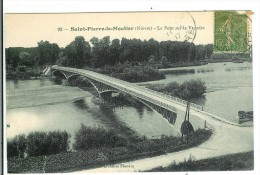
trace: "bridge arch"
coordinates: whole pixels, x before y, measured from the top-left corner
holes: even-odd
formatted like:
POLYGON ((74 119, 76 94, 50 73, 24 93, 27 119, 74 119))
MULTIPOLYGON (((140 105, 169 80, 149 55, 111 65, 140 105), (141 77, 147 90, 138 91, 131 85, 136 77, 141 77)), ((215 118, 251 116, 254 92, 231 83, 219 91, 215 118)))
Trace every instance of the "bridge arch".
MULTIPOLYGON (((110 89, 102 90, 102 84, 95 82, 89 78, 88 78, 84 76, 82 76, 86 80, 93 86, 99 95, 109 93, 113 93, 113 92, 117 93, 121 91, 114 89, 110 89)), ((78 74, 73 74, 68 76, 67 77, 67 81, 69 81, 73 78, 75 78, 80 76, 82 75, 78 74)))
POLYGON ((60 75, 66 79, 67 79, 67 75, 63 71, 60 71, 60 70, 55 70, 51 72, 51 75, 53 75, 56 76, 57 74, 60 74, 58 75, 60 77, 59 75, 60 75), (56 74, 56 75, 55 74, 56 74))

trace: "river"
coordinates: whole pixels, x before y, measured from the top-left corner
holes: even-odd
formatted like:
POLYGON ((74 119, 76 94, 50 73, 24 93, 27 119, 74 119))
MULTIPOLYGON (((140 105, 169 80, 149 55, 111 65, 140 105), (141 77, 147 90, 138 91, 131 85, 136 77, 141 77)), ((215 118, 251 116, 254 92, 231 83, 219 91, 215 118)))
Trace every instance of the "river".
POLYGON ((199 66, 188 67, 167 69, 166 79, 161 80, 142 83, 140 83, 144 85, 151 84, 166 84, 175 81, 179 83, 182 83, 187 80, 196 79, 200 79, 206 82, 207 89, 207 93, 201 98, 191 100, 197 104, 203 106, 205 111, 218 115, 230 121, 238 123, 238 119, 237 116, 239 111, 253 111, 253 74, 252 63, 247 62, 241 63, 237 63, 227 62, 225 63, 213 63, 205 65, 199 66), (173 72, 169 74, 169 70, 173 70, 173 72))
MULTIPOLYGON (((133 135, 145 136, 149 138, 158 138, 164 135, 179 135, 181 124, 184 118, 184 112, 177 111, 177 119, 175 125, 172 125, 160 115, 147 107, 139 107, 127 106, 112 108, 101 106, 92 102, 93 95, 76 87, 71 87, 58 85, 51 79, 46 79, 36 80, 17 80, 19 81, 7 80, 6 85, 7 103, 6 120, 8 125, 7 132, 7 137, 11 138, 19 134, 27 134, 33 131, 42 131, 65 130, 71 135, 70 142, 73 143, 75 134, 82 124, 92 127, 97 127, 112 128, 118 132, 126 136, 133 135)), ((177 69, 194 69, 195 72, 187 74, 167 74, 166 79, 152 82, 148 82, 148 84, 156 83, 163 84, 173 81, 182 82, 189 79, 199 78, 205 81, 209 92, 205 94, 204 98, 198 99, 194 102, 198 104, 203 104, 206 109, 213 108, 229 115, 223 117, 237 122, 237 114, 238 110, 252 110, 253 106, 252 81, 252 67, 251 63, 244 63, 240 64, 230 63, 215 63, 207 65, 177 69)), ((190 119, 195 129, 203 128, 204 122, 191 116, 190 119)))

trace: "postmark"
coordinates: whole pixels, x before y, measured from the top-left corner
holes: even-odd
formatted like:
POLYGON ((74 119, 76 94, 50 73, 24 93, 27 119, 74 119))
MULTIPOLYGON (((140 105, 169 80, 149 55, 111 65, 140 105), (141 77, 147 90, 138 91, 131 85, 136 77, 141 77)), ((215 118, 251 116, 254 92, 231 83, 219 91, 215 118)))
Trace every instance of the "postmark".
POLYGON ((250 14, 248 13, 241 13, 233 11, 218 11, 214 12, 215 21, 214 28, 214 51, 216 52, 233 53, 243 53, 250 52, 251 40, 251 30, 250 26, 251 26, 250 14))

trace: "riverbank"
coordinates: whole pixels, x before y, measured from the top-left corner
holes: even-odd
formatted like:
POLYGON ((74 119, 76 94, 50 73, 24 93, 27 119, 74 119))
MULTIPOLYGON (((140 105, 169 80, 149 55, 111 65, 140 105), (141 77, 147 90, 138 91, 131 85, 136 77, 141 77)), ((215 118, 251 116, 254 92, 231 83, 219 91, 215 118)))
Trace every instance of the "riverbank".
POLYGON ((126 161, 134 160, 153 156, 162 155, 172 152, 176 152, 182 150, 188 149, 199 145, 209 139, 212 133, 210 130, 204 130, 200 129, 190 134, 189 145, 181 141, 181 137, 163 137, 160 139, 145 139, 141 141, 134 143, 129 143, 127 146, 111 148, 105 148, 95 149, 84 151, 69 152, 46 156, 32 157, 28 157, 24 159, 18 159, 12 158, 8 160, 8 172, 13 173, 29 173, 27 172, 41 173, 43 170, 45 173, 64 172, 71 172, 77 170, 88 168, 99 167, 108 167, 114 163, 118 163, 126 161))

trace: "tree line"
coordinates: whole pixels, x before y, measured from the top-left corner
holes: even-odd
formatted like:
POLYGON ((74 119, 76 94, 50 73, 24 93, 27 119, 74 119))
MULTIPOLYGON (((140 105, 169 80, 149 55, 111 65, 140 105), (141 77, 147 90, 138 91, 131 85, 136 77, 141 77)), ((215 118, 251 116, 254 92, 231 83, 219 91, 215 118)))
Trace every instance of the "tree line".
POLYGON ((117 39, 111 40, 109 36, 104 37, 100 39, 94 36, 88 43, 83 36, 77 36, 74 40, 64 48, 59 47, 57 44, 46 41, 39 41, 37 47, 26 48, 20 47, 14 47, 6 48, 6 64, 8 69, 15 69, 20 66, 33 67, 38 67, 56 64, 65 66, 81 68, 85 67, 100 68, 106 66, 112 66, 121 63, 129 62, 135 64, 142 62, 148 62, 156 64, 163 64, 161 65, 180 63, 201 61, 210 58, 213 52, 213 44, 201 45, 195 45, 194 43, 175 41, 157 41, 152 38, 148 40, 132 39, 122 38, 121 40, 117 39))

